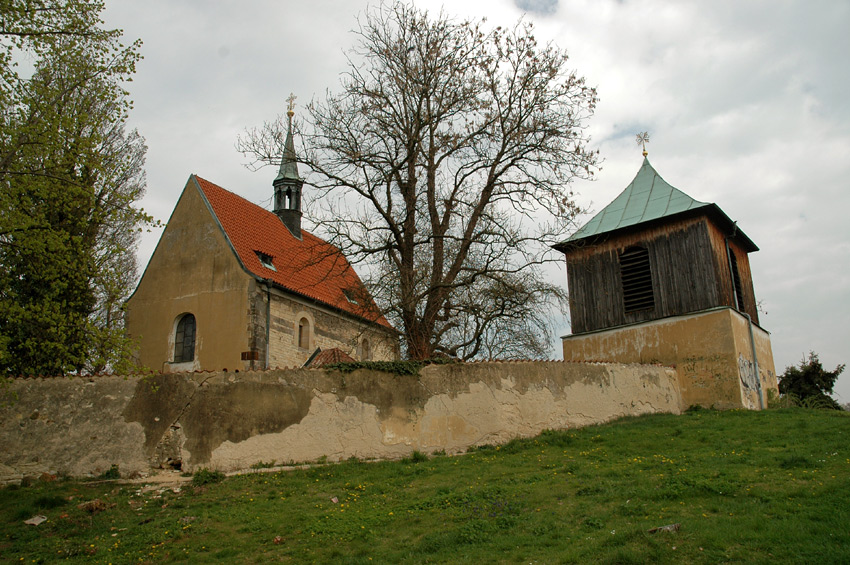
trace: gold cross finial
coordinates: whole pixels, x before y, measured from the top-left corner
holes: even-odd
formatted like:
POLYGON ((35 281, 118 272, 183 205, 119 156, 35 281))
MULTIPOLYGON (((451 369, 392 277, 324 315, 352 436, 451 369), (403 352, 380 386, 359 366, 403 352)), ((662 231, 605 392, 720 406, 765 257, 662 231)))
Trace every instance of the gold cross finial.
POLYGON ((297 97, 292 93, 291 93, 289 97, 286 99, 288 103, 288 109, 287 114, 290 118, 294 116, 294 111, 295 101, 297 97))
POLYGON ((650 140, 648 132, 642 132, 637 134, 636 138, 637 144, 642 146, 642 153, 645 158, 649 154, 646 150, 646 145, 650 140))

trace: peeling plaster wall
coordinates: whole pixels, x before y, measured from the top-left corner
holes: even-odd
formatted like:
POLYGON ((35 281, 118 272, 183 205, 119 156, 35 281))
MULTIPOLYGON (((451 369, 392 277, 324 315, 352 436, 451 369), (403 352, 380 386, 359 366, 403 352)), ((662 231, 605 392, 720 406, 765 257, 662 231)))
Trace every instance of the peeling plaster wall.
POLYGON ((112 464, 119 464, 123 473, 145 472, 150 468, 144 450, 145 430, 139 422, 128 422, 119 416, 136 393, 139 382, 137 378, 101 377, 95 380, 75 378, 45 379, 23 379, 0 383, 0 484, 46 473, 73 476, 96 475, 108 470, 112 464))
POLYGON ((658 320, 596 332, 563 337, 564 360, 569 361, 599 361, 629 363, 660 363, 676 367, 684 406, 699 405, 721 409, 747 408, 760 409, 758 389, 760 384, 765 404, 771 396, 778 396, 778 387, 769 333, 753 324, 753 335, 758 363, 758 380, 755 374, 748 322, 740 313, 730 308, 719 308, 713 310, 658 320))
POLYGON ((330 460, 401 457, 415 450, 461 452, 473 445, 501 443, 519 436, 533 436, 544 430, 597 424, 621 416, 655 412, 681 412, 682 403, 675 371, 662 366, 546 362, 429 365, 417 376, 400 376, 364 370, 348 374, 318 370, 280 370, 251 373, 192 373, 153 376, 14 380, 0 388, 0 483, 47 473, 77 476, 98 475, 117 463, 122 474, 147 473, 152 468, 181 465, 188 472, 204 467, 226 470, 244 469, 258 462, 308 461, 326 457, 330 460))

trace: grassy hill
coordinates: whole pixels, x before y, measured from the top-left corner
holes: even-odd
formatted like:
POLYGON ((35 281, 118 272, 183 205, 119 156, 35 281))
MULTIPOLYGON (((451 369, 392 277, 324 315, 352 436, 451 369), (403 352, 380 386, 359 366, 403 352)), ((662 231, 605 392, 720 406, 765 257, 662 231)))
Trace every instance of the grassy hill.
POLYGON ((799 563, 850 563, 850 413, 796 409, 757 412, 700 410, 682 415, 651 415, 583 429, 555 432, 497 447, 485 447, 457 457, 415 455, 408 460, 392 462, 348 462, 303 470, 248 474, 213 482, 215 474, 196 474, 196 486, 144 489, 137 485, 67 481, 43 482, 0 490, 0 562, 184 563, 435 563, 707 563, 730 562, 799 563), (38 513, 48 520, 35 527, 22 522, 38 513))

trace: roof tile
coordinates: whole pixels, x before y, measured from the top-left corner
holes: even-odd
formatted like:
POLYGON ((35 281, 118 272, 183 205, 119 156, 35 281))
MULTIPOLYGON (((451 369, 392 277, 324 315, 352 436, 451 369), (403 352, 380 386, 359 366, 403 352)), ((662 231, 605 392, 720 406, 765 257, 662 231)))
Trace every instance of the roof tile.
POLYGON ((331 348, 333 349, 322 350, 312 358, 312 359, 309 363, 309 367, 314 368, 322 367, 333 364, 344 363, 353 363, 357 361, 339 348, 331 348))
POLYGON ((390 328, 392 327, 377 307, 359 277, 338 248, 306 231, 301 231, 302 239, 295 238, 275 214, 223 188, 192 174, 245 269, 257 277, 270 280, 281 287, 332 307, 390 328), (257 252, 271 257, 276 271, 263 266, 257 252))

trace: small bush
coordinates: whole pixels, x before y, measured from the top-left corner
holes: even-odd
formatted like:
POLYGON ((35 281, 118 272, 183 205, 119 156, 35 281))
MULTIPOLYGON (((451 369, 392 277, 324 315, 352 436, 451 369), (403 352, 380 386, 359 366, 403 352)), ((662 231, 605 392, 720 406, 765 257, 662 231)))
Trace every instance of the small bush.
POLYGON ((194 473, 192 480, 193 486, 202 486, 221 482, 225 477, 224 473, 216 470, 211 470, 206 468, 202 468, 194 473))
POLYGON ((106 471, 97 477, 98 480, 109 480, 120 479, 121 477, 118 465, 114 464, 106 471))
POLYGON ((411 454, 409 458, 402 459, 403 462, 408 463, 419 463, 429 461, 429 456, 415 449, 411 454))
POLYGON ((780 394, 784 396, 794 394, 797 398, 801 406, 805 408, 830 409, 841 410, 840 405, 829 396, 833 391, 835 382, 846 366, 841 363, 831 372, 824 369, 816 353, 810 352, 808 358, 803 358, 798 366, 787 367, 783 375, 778 375, 779 382, 778 386, 780 394))

